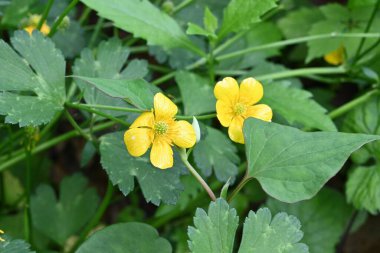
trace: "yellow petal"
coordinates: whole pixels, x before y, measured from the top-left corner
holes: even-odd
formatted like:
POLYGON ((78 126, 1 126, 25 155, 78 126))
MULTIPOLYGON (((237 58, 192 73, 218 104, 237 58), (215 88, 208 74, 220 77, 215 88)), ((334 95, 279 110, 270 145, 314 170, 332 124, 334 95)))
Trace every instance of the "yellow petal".
POLYGON ((156 138, 153 143, 150 155, 150 159, 152 164, 156 167, 161 169, 165 169, 173 167, 173 153, 172 148, 169 143, 162 138, 156 138))
POLYGON ((257 118, 266 121, 271 121, 273 115, 272 110, 268 105, 262 104, 257 104, 259 105, 249 106, 245 115, 244 115, 246 118, 251 117, 257 118))
POLYGON ((177 107, 171 100, 161 93, 157 93, 154 97, 154 108, 155 118, 156 120, 160 120, 168 118, 173 118, 177 113, 178 109, 177 107))
POLYGON ((196 138, 195 132, 192 126, 189 122, 182 120, 180 121, 176 121, 172 127, 173 128, 170 132, 170 137, 176 146, 183 148, 189 148, 195 145, 196 139, 196 138))
POLYGON ((344 60, 344 47, 342 46, 337 49, 325 55, 324 56, 324 60, 330 64, 335 65, 340 65, 344 60))
POLYGON ((28 26, 23 29, 30 34, 31 36, 32 34, 32 33, 35 29, 35 27, 33 26, 28 26))
POLYGON ((239 96, 239 86, 235 79, 230 77, 227 77, 220 81, 215 85, 214 92, 214 94, 217 100, 222 100, 232 105, 236 104, 238 100, 239 96))
POLYGON ((232 120, 228 130, 228 133, 231 140, 238 143, 244 144, 244 138, 242 129, 244 120, 242 116, 236 116, 232 120))
POLYGON ((251 77, 243 80, 240 86, 239 98, 239 102, 248 105, 252 105, 257 103, 263 96, 263 88, 262 84, 258 81, 251 77))
POLYGON ((228 127, 230 124, 234 115, 233 109, 231 105, 222 100, 217 100, 216 105, 217 118, 224 127, 228 127))
POLYGON ((154 116, 152 112, 144 112, 138 117, 136 119, 130 127, 130 128, 145 127, 153 128, 154 122, 154 116))
POLYGON ((50 28, 46 23, 46 21, 42 26, 40 32, 41 30, 41 33, 45 34, 43 35, 48 35, 50 32, 50 28))
POLYGON ((147 149, 149 148, 152 143, 153 139, 153 132, 151 129, 143 128, 134 128, 126 131, 124 135, 124 142, 128 151, 131 155, 136 157, 141 156, 146 153, 147 149))

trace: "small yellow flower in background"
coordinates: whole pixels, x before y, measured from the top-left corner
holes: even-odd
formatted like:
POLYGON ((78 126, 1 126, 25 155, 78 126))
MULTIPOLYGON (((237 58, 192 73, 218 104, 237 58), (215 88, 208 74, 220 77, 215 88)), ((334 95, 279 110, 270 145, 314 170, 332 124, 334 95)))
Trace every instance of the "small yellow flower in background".
POLYGON ((150 112, 144 112, 136 119, 124 135, 124 142, 129 153, 133 156, 138 157, 144 155, 151 146, 150 159, 152 164, 156 167, 163 169, 173 167, 173 152, 172 148, 173 144, 182 148, 191 148, 196 143, 196 136, 192 125, 188 122, 183 120, 177 121, 174 118, 178 110, 177 106, 168 98, 161 93, 157 93, 154 97, 154 109, 150 112))
POLYGON ((239 143, 244 144, 244 140, 242 128, 245 119, 251 117, 257 118, 266 121, 271 121, 272 117, 272 110, 268 105, 260 104, 255 105, 263 96, 263 88, 262 84, 253 78, 244 79, 240 85, 240 88, 235 78, 227 77, 217 83, 214 89, 214 94, 217 100, 216 106, 217 118, 224 127, 228 127, 228 134, 232 141, 239 143))
MULTIPOLYGON (((39 15, 33 14, 35 15, 31 15, 27 23, 27 25, 28 26, 24 27, 25 32, 26 31, 31 35, 34 30, 36 30, 36 29, 41 18, 41 15, 39 15)), ((41 33, 45 35, 48 35, 50 32, 50 28, 45 21, 42 26, 40 30, 41 33)))
POLYGON ((341 46, 339 48, 325 55, 324 56, 324 60, 328 63, 334 65, 339 65, 344 62, 344 48, 345 47, 341 46))
MULTIPOLYGON (((4 239, 0 237, 0 242, 4 242, 5 240, 4 239)), ((2 230, 0 230, 0 234, 4 234, 4 231, 2 230)))

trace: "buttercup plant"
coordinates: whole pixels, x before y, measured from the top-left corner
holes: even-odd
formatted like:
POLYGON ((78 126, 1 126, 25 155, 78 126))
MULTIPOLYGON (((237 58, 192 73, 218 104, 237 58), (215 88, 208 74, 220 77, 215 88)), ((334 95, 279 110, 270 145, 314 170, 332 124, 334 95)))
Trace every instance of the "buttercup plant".
POLYGON ((0 228, 0 252, 24 253, 47 252, 82 253, 235 253, 352 253, 351 245, 355 244, 359 252, 366 251, 353 240, 363 237, 371 249, 376 249, 380 236, 374 233, 369 237, 364 233, 369 229, 376 230, 380 209, 380 77, 380 0, 368 1, 348 0, 346 4, 304 1, 252 0, 170 0, 116 0, 18 1, 0 2, 0 228))

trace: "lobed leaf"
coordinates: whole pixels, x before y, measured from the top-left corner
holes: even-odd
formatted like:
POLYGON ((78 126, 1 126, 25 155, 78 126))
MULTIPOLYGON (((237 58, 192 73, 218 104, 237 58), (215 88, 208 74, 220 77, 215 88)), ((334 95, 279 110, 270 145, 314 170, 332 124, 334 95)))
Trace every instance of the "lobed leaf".
POLYGON ((215 112, 215 105, 216 101, 213 92, 213 87, 209 84, 208 80, 196 74, 190 72, 180 71, 176 73, 175 79, 181 93, 181 96, 183 100, 184 110, 184 115, 198 115, 209 112, 215 112))
POLYGON ((304 236, 302 241, 308 245, 310 252, 317 253, 335 253, 335 246, 339 243, 341 238, 352 215, 353 210, 351 206, 346 203, 344 196, 338 192, 328 188, 324 188, 315 197, 309 200, 291 204, 284 203, 271 198, 267 201, 266 206, 274 213, 284 212, 296 216, 301 222, 304 236))
POLYGON ((123 132, 116 132, 102 136, 100 145, 101 163, 113 184, 118 186, 124 195, 129 194, 134 188, 134 180, 135 176, 141 188, 143 194, 147 202, 151 202, 156 205, 159 205, 161 201, 168 204, 175 204, 183 188, 180 180, 180 176, 182 168, 178 159, 175 159, 173 168, 161 170, 152 166, 147 155, 140 157, 132 157, 127 151, 123 141, 123 132))
POLYGON ((227 253, 232 252, 236 230, 238 226, 238 217, 235 209, 229 207, 228 203, 222 199, 217 199, 216 202, 211 202, 207 213, 203 209, 197 208, 194 220, 194 227, 188 227, 188 235, 190 239, 188 242, 190 251, 194 253, 202 253, 206 252, 211 253, 227 253))
POLYGON ((96 191, 92 188, 87 188, 88 182, 86 178, 78 174, 72 175, 74 176, 64 178, 60 184, 59 197, 58 200, 52 187, 47 185, 40 185, 37 189, 35 194, 31 198, 31 207, 32 221, 35 228, 47 237, 53 240, 57 243, 62 246, 68 238, 76 233, 89 221, 96 211, 99 201, 96 191))
POLYGON ((360 209, 364 209, 371 213, 371 214, 376 215, 380 210, 380 169, 379 165, 365 167, 364 165, 354 169, 349 175, 348 180, 346 184, 346 189, 347 201, 353 204, 356 208, 360 209))
POLYGON ((7 236, 2 236, 5 241, 4 242, 0 242, 0 252, 3 253, 35 253, 35 251, 31 251, 30 246, 30 245, 23 240, 17 239, 13 239, 7 236))
POLYGON ((195 163, 196 163, 197 167, 201 169, 202 173, 207 176, 210 176, 213 170, 218 180, 222 182, 226 182, 230 177, 233 182, 238 172, 238 165, 240 160, 237 154, 237 150, 228 137, 220 131, 210 127, 206 127, 206 137, 199 142, 194 148, 193 154, 195 163))
POLYGON ((101 230, 96 232, 92 235, 77 249, 76 253, 91 253, 96 252, 119 253, 133 253, 137 252, 142 253, 154 253, 158 252, 163 253, 172 253, 172 248, 170 244, 166 239, 159 237, 157 230, 151 226, 143 223, 131 222, 129 223, 122 223, 109 226, 101 230))
POLYGON ((5 122, 15 124, 19 123, 20 127, 31 125, 35 126, 47 123, 53 118, 56 113, 63 109, 63 104, 65 101, 65 62, 61 52, 57 50, 51 40, 44 37, 40 32, 34 32, 30 35, 24 31, 17 31, 11 39, 13 46, 18 52, 18 55, 6 42, 0 41, 0 81, 0 114, 6 115, 5 122), (20 94, 22 90, 33 94, 33 96, 20 94))
POLYGON ((291 203, 310 198, 314 196, 330 178, 334 176, 341 168, 352 152, 353 152, 365 144, 380 139, 380 136, 373 135, 355 134, 332 132, 303 132, 295 128, 281 125, 274 123, 266 122, 253 118, 249 118, 245 121, 243 130, 246 144, 246 154, 248 161, 248 168, 247 175, 257 179, 265 191, 271 196, 282 201, 291 203))

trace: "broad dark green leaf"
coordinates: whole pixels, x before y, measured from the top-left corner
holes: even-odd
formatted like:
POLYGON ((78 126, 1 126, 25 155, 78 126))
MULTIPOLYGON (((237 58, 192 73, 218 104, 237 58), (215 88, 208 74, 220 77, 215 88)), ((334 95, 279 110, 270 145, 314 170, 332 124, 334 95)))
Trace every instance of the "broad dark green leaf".
POLYGON ((225 8, 224 13, 224 17, 222 25, 218 35, 220 39, 232 32, 238 32, 250 28, 251 25, 255 23, 260 22, 260 17, 268 11, 276 6, 276 0, 231 0, 227 7, 225 8))
POLYGON ((181 47, 193 50, 195 46, 193 44, 187 37, 175 20, 160 10, 147 0, 111 0, 107 1, 99 0, 82 0, 82 2, 98 12, 98 15, 113 21, 115 26, 133 34, 136 37, 140 37, 146 40, 149 45, 158 45, 168 49, 171 48, 181 47))
POLYGON ((237 149, 227 137, 220 131, 210 127, 206 127, 206 134, 205 138, 195 145, 193 152, 194 160, 198 168, 200 168, 203 175, 210 176, 213 170, 219 181, 225 182, 231 177, 233 182, 238 172, 238 164, 240 160, 237 154, 237 149))
POLYGON ((334 176, 341 168, 352 152, 353 152, 365 144, 380 139, 380 136, 359 134, 353 134, 333 132, 303 132, 295 128, 281 125, 274 123, 266 122, 253 118, 249 118, 245 121, 243 130, 245 139, 246 150, 246 154, 248 161, 248 168, 247 175, 257 179, 267 193, 273 197, 282 201, 291 203, 310 198, 314 196, 330 178, 334 176))
POLYGON ((123 132, 118 132, 105 135, 101 139, 100 149, 101 159, 101 163, 113 184, 118 186, 124 195, 129 194, 134 188, 135 176, 147 202, 151 202, 156 205, 159 205, 161 201, 168 204, 175 204, 179 195, 183 188, 180 180, 180 176, 182 168, 182 164, 176 159, 175 159, 173 168, 163 170, 153 167, 150 162, 148 155, 140 157, 132 157, 128 152, 123 141, 123 132))
POLYGON ((80 26, 79 22, 74 20, 70 20, 70 24, 66 29, 62 29, 58 30, 56 34, 52 38, 57 48, 61 50, 65 57, 69 58, 73 58, 77 56, 85 46, 87 41, 86 38, 84 29, 80 26))
POLYGON ((6 115, 5 122, 14 124, 19 123, 20 126, 34 125, 35 126, 49 122, 57 112, 63 109, 63 104, 65 100, 65 62, 63 56, 55 47, 51 40, 44 37, 40 32, 34 32, 32 36, 23 31, 17 31, 11 41, 18 54, 7 44, 3 41, 0 41, 0 114, 6 115), (27 91, 34 94, 34 96, 20 95, 19 91, 27 91))
POLYGON ((87 188, 88 183, 86 178, 78 174, 72 175, 74 176, 64 178, 60 184, 59 199, 57 197, 52 187, 47 185, 42 185, 37 188, 35 195, 32 196, 31 201, 31 209, 33 225, 37 229, 43 234, 57 243, 63 246, 68 238, 78 232, 91 218, 96 211, 99 201, 99 197, 98 197, 95 189, 87 188))
POLYGON ((75 76, 75 78, 79 79, 86 82, 90 85, 92 85, 109 96, 116 98, 120 98, 124 99, 133 105, 140 109, 150 110, 153 106, 153 99, 154 95, 151 89, 150 84, 143 79, 131 79, 133 80, 125 79, 115 79, 93 78, 81 76, 75 76))
POLYGON ((202 77, 196 74, 189 72, 181 71, 176 73, 175 79, 179 87, 183 101, 184 107, 184 115, 198 115, 209 112, 215 112, 215 105, 216 101, 213 92, 213 86, 210 85, 208 79, 202 77))
POLYGON ((346 186, 346 193, 348 202, 353 204, 356 208, 360 209, 364 209, 374 215, 380 211, 380 165, 377 165, 368 167, 362 166, 355 168, 350 174, 346 186))
POLYGON ((327 131, 337 131, 336 126, 328 115, 326 115, 326 110, 312 99, 312 94, 304 89, 295 88, 283 85, 282 83, 276 82, 265 84, 264 87, 264 97, 261 102, 270 106, 273 110, 274 114, 278 113, 286 119, 290 123, 299 123, 306 127, 314 128, 327 131))
POLYGON ((273 199, 269 199, 266 205, 273 213, 285 212, 298 218, 301 222, 304 235, 302 241, 308 245, 310 252, 317 253, 335 253, 335 247, 339 242, 343 233, 346 228, 353 211, 351 207, 347 204, 343 196, 339 193, 333 190, 327 188, 321 190, 315 197, 309 200, 293 204, 284 203, 273 199))
POLYGON ((235 209, 229 207, 228 203, 222 199, 217 199, 216 202, 211 202, 207 213, 204 209, 197 208, 194 220, 194 227, 189 226, 188 231, 189 240, 188 242, 191 253, 232 253, 236 230, 238 226, 239 217, 237 215, 235 209))
POLYGON ((7 236, 1 235, 1 237, 5 240, 4 242, 0 242, 0 252, 3 253, 35 253, 35 251, 31 251, 30 246, 30 245, 23 240, 17 239, 13 239, 7 236))
POLYGON ((294 216, 289 215, 285 213, 279 213, 272 218, 270 210, 266 208, 261 208, 256 212, 250 211, 244 223, 243 234, 242 241, 238 253, 267 253, 271 252, 286 253, 309 253, 308 247, 304 244, 299 242, 303 236, 303 232, 300 230, 301 226, 300 221, 294 216))
POLYGON ((109 226, 95 233, 77 249, 76 253, 93 253, 97 252, 112 253, 165 253, 172 253, 172 248, 169 242, 165 238, 160 237, 156 229, 149 225, 143 223, 132 222, 128 223, 122 223, 109 226))

